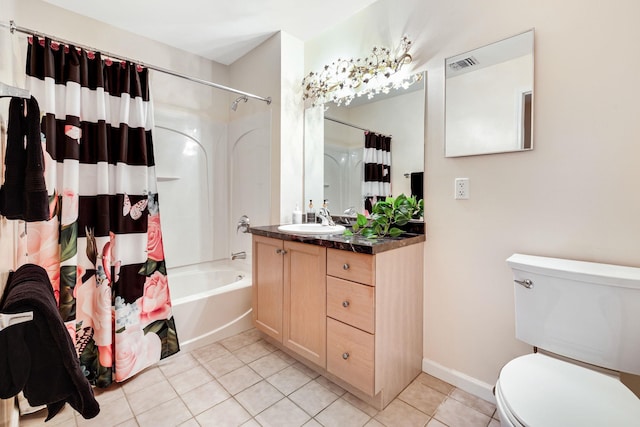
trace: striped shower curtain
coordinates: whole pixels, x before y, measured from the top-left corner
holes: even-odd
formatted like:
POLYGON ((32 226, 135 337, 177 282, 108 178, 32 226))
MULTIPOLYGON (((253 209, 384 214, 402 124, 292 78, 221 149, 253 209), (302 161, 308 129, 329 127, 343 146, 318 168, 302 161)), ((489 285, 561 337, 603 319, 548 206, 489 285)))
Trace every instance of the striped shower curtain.
POLYGON ((364 167, 363 195, 365 202, 365 209, 370 213, 373 205, 379 199, 384 200, 386 197, 391 196, 391 137, 378 134, 367 131, 365 133, 365 144, 363 161, 364 167))
POLYGON ((20 237, 19 262, 39 264, 47 270, 59 305, 59 311, 75 344, 80 363, 89 381, 100 387, 106 387, 114 381, 123 381, 163 358, 179 351, 171 307, 162 240, 152 141, 153 111, 149 93, 148 70, 135 64, 102 58, 100 53, 87 51, 33 36, 29 42, 27 61, 27 85, 40 105, 43 143, 45 147, 45 177, 49 195, 51 220, 27 224, 20 237))

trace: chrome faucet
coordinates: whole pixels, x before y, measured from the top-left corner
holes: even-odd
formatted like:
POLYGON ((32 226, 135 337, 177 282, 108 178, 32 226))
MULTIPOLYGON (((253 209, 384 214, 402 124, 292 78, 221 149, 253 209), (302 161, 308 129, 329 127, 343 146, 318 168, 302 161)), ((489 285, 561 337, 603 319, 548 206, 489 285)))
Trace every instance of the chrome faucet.
POLYGON ((348 208, 344 211, 344 215, 351 216, 355 216, 357 215, 357 211, 356 210, 353 206, 348 208))
POLYGON ((242 259, 246 259, 246 253, 245 251, 241 251, 239 252, 233 253, 232 251, 231 256, 231 260, 242 259))
POLYGON ((321 224, 327 226, 334 226, 335 224, 332 218, 328 208, 324 207, 320 207, 318 211, 318 215, 321 219, 321 224))
POLYGON ((244 233, 250 232, 249 231, 250 225, 250 221, 248 217, 246 215, 242 215, 238 221, 237 226, 236 232, 240 231, 240 230, 244 233))

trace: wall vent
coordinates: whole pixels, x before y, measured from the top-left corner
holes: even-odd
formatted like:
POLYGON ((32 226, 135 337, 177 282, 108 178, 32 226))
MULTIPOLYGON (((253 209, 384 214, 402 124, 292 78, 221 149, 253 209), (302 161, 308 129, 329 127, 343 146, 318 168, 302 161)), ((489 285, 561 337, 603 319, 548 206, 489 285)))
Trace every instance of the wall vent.
POLYGON ((477 59, 472 56, 450 63, 449 65, 452 70, 458 71, 478 64, 478 63, 477 59))

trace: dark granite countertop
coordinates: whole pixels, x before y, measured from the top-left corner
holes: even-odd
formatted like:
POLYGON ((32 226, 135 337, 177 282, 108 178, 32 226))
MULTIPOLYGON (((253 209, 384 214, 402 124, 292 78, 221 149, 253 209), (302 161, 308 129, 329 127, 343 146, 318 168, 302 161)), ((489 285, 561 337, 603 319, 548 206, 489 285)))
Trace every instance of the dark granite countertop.
POLYGON ((278 225, 249 227, 252 234, 285 240, 317 245, 324 247, 350 251, 367 254, 375 254, 402 247, 426 241, 424 233, 412 233, 406 232, 402 235, 398 237, 388 237, 376 239, 370 239, 357 235, 349 236, 345 236, 341 234, 329 235, 299 235, 282 232, 278 230, 278 225))

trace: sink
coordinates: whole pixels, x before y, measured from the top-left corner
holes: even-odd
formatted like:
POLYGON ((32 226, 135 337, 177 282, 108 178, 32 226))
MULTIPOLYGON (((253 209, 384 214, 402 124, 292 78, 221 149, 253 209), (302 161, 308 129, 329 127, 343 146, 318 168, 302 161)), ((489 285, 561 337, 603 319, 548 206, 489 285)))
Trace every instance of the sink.
POLYGON ((305 235, 323 235, 338 234, 342 233, 345 229, 345 227, 341 225, 332 225, 334 226, 311 223, 307 223, 303 224, 294 224, 282 225, 278 227, 279 231, 292 234, 305 235))

